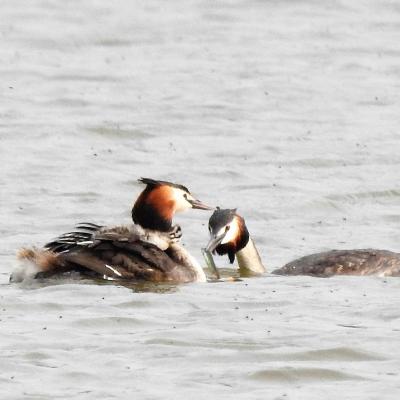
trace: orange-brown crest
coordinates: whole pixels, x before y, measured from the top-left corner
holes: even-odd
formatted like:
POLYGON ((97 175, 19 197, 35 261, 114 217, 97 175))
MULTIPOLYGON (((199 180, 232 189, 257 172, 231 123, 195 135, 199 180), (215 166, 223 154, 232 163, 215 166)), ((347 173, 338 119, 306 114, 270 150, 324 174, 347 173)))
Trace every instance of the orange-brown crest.
POLYGON ((153 206, 161 216, 165 219, 172 219, 174 212, 174 207, 175 201, 173 195, 173 189, 168 186, 158 186, 153 189, 147 196, 147 197, 144 201, 153 206))
POLYGON ((132 210, 132 218, 135 223, 140 225, 146 229, 151 229, 163 231, 167 231, 171 229, 174 210, 174 200, 172 196, 172 188, 166 185, 159 185, 157 186, 147 186, 143 192, 141 193, 136 201, 132 210))

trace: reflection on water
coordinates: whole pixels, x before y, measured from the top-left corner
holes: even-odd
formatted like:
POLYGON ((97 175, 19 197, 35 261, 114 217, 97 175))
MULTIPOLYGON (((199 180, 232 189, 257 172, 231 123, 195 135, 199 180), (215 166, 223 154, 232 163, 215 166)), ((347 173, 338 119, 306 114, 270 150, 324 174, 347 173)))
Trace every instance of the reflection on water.
POLYGON ((13 284, 16 286, 28 290, 32 290, 61 285, 73 284, 80 285, 92 285, 98 287, 101 291, 101 286, 114 285, 112 286, 127 288, 131 290, 135 293, 145 292, 158 293, 170 293, 178 291, 176 284, 145 282, 132 282, 121 280, 113 280, 95 279, 84 276, 77 272, 67 272, 60 276, 49 278, 30 279, 18 284, 13 284))
POLYGON ((126 288, 128 288, 135 292, 140 292, 163 293, 170 293, 175 292, 178 290, 176 284, 171 284, 163 283, 165 284, 157 283, 159 284, 148 282, 133 283, 123 282, 122 281, 118 283, 118 284, 126 288))
POLYGON ((319 382, 323 381, 325 383, 332 381, 355 380, 364 380, 363 378, 355 375, 345 374, 339 371, 317 368, 304 368, 300 369, 290 368, 283 368, 285 369, 267 370, 257 372, 251 375, 251 378, 263 381, 268 384, 273 383, 281 384, 284 383, 298 383, 319 382))

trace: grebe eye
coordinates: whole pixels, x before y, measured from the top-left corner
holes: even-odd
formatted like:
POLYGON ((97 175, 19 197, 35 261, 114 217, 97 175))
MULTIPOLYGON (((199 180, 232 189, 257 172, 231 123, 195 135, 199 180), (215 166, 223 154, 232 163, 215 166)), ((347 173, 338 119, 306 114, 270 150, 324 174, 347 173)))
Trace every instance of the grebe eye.
POLYGON ((228 224, 225 228, 225 232, 227 232, 230 228, 230 227, 228 224))
POLYGON ((184 193, 183 196, 185 200, 188 200, 188 197, 186 193, 184 193))

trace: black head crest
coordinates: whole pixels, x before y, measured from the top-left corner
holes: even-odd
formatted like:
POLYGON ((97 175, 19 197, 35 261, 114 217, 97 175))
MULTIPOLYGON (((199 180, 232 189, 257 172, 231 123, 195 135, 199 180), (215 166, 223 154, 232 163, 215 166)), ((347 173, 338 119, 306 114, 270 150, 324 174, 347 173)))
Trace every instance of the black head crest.
POLYGON ((215 232, 219 231, 221 228, 227 225, 232 221, 236 214, 236 209, 220 209, 218 206, 217 208, 211 216, 209 220, 209 226, 212 231, 215 232))
POLYGON ((141 177, 143 178, 138 179, 139 182, 145 184, 149 187, 151 188, 165 185, 177 188, 182 190, 186 192, 186 193, 190 193, 188 189, 188 188, 183 185, 178 184, 174 183, 168 181, 156 180, 149 178, 145 178, 141 177))

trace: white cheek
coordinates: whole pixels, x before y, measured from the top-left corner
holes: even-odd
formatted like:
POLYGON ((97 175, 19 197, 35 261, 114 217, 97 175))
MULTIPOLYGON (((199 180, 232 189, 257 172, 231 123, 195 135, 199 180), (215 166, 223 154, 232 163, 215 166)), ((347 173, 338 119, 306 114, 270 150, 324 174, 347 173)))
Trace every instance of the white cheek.
MULTIPOLYGON (((221 244, 225 244, 230 242, 235 241, 236 237, 237 237, 239 232, 237 224, 234 222, 232 222, 230 226, 230 228, 227 232, 225 236, 221 242, 221 244)), ((218 234, 223 234, 224 230, 222 228, 218 234)))
POLYGON ((225 228, 226 227, 222 228, 215 234, 214 235, 211 231, 210 234, 211 236, 218 237, 222 236, 225 232, 225 228))
POLYGON ((190 203, 184 198, 184 194, 183 191, 174 188, 174 193, 175 211, 177 212, 181 212, 189 209, 192 208, 190 203))

